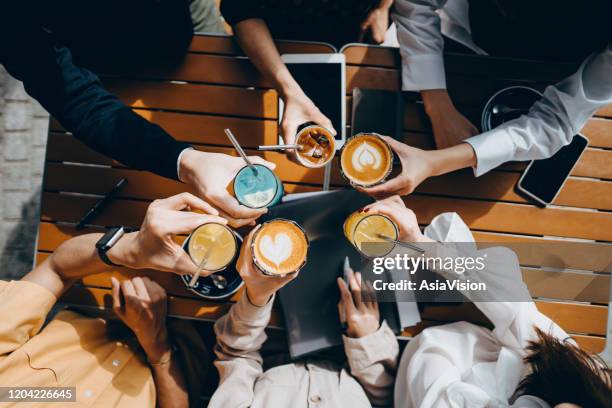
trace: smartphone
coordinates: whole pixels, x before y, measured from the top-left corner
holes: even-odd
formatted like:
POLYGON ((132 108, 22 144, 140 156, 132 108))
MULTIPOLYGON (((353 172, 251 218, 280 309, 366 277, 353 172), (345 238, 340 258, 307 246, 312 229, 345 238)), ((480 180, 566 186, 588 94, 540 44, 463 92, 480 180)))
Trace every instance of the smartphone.
POLYGON ((553 203, 584 151, 588 145, 588 139, 584 136, 580 134, 576 134, 573 138, 571 143, 563 147, 554 155, 548 159, 540 160, 535 160, 530 163, 519 180, 517 186, 518 191, 523 194, 529 199, 534 201, 539 205, 544 206, 553 203))
MULTIPOLYGON (((282 58, 291 74, 306 94, 326 117, 330 119, 336 131, 335 144, 337 151, 342 147, 346 139, 346 108, 345 97, 346 89, 345 58, 344 54, 283 54, 282 58)), ((279 97, 279 124, 282 119, 284 110, 284 102, 279 97)))

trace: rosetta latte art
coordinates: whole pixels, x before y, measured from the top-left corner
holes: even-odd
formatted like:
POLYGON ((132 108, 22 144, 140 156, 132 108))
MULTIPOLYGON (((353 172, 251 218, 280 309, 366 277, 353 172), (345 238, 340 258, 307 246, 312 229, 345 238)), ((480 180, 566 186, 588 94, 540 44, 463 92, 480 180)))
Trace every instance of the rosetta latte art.
POLYGON ((377 169, 381 166, 382 162, 382 158, 379 150, 367 143, 368 142, 364 142, 354 150, 352 157, 352 164, 354 168, 358 171, 363 171, 367 168, 373 169, 377 169))
POLYGON ((265 257, 279 267, 283 262, 289 258, 292 252, 293 248, 292 242, 288 235, 283 233, 279 233, 272 239, 271 235, 266 235, 261 238, 259 249, 265 257))

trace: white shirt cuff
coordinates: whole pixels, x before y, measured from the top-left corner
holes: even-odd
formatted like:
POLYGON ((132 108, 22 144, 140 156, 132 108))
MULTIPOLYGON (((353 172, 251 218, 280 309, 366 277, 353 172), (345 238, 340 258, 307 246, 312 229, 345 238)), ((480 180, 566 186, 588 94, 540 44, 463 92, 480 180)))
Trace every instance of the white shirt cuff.
POLYGON ((477 160, 476 166, 474 169, 474 175, 478 177, 486 173, 504 163, 513 160, 514 152, 514 147, 510 135, 502 129, 495 129, 472 137, 465 140, 465 142, 471 145, 475 152, 477 160))
POLYGON ((193 147, 188 147, 183 150, 182 150, 177 159, 177 176, 178 180, 182 181, 180 171, 180 165, 182 157, 185 152, 189 150, 193 150, 193 147))
POLYGON ((429 54, 429 55, 405 56, 402 62, 402 89, 405 91, 417 91, 435 89, 446 89, 446 85, 444 63, 443 55, 429 54))

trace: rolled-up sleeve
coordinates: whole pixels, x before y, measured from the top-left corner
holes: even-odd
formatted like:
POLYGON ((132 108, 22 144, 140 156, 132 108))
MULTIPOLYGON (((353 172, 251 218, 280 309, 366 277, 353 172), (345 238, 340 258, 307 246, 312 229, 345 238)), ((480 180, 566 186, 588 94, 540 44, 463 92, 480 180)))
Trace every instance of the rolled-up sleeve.
POLYGON ((377 332, 360 338, 343 337, 344 346, 351 373, 361 384, 373 405, 382 406, 391 405, 393 397, 393 388, 399 353, 399 344, 393 332, 384 320, 377 332))
POLYGON ((402 61, 402 90, 417 91, 433 89, 445 89, 446 85, 443 54, 444 41, 442 35, 440 18, 436 11, 444 6, 447 0, 395 0, 392 17, 397 27, 397 33, 402 61))
POLYGON ((474 171, 477 177, 508 161, 522 161, 544 159, 552 156, 560 149, 571 142, 574 135, 580 131, 590 117, 599 109, 612 103, 612 45, 608 45, 605 51, 591 56, 583 63, 576 73, 553 86, 547 87, 542 98, 534 104, 528 113, 497 128, 465 140, 473 147, 477 157, 477 164, 474 171))
POLYGON ((57 300, 50 291, 34 283, 26 281, 0 281, 0 358, 12 352, 24 344, 39 332, 49 312, 57 300))
POLYGON ((219 372, 219 385, 212 397, 209 406, 214 407, 230 407, 237 408, 250 406, 253 400, 255 384, 258 378, 263 372, 261 355, 259 351, 267 337, 264 331, 270 319, 273 302, 273 298, 264 307, 259 307, 252 304, 245 293, 232 307, 229 312, 215 323, 214 328, 217 338, 215 349, 217 359, 214 364, 219 372))

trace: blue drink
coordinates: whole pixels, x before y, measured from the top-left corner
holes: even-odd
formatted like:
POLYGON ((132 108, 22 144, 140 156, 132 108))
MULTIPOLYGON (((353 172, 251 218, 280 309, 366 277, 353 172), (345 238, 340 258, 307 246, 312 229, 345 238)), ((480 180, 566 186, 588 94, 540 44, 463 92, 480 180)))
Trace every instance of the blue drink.
POLYGON ((234 180, 234 195, 241 204, 251 208, 262 208, 271 206, 277 204, 281 199, 284 193, 283 183, 272 170, 262 165, 253 164, 257 170, 256 174, 249 166, 246 166, 239 171, 234 180))

